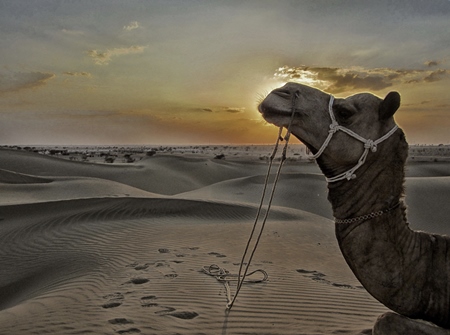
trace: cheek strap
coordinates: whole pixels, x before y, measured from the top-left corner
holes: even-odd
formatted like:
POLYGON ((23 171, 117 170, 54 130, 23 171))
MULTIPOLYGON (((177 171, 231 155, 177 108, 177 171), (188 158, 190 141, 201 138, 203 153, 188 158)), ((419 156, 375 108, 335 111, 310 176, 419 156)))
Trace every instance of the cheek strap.
POLYGON ((329 126, 328 136, 316 154, 310 156, 310 158, 317 159, 324 151, 327 147, 331 140, 334 134, 338 131, 342 131, 352 137, 364 144, 364 151, 358 161, 356 165, 352 168, 336 176, 329 178, 325 178, 329 183, 338 181, 346 179, 348 180, 355 179, 356 177, 355 171, 364 164, 369 151, 376 152, 377 150, 377 145, 384 141, 392 135, 398 128, 397 124, 387 133, 383 136, 376 140, 366 139, 357 134, 351 130, 338 124, 336 120, 333 112, 333 108, 334 96, 330 95, 330 97, 328 109, 331 120, 331 124, 329 126))

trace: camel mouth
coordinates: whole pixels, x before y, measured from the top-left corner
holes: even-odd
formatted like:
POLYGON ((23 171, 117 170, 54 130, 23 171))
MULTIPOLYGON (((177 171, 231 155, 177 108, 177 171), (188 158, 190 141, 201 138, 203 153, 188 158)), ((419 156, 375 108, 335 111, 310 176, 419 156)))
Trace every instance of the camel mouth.
POLYGON ((292 109, 284 109, 278 106, 273 106, 273 104, 266 101, 268 99, 266 99, 258 106, 258 110, 265 119, 271 116, 285 117, 289 118, 290 117, 292 113, 292 109))
MULTIPOLYGON (((292 114, 292 110, 289 111, 285 110, 280 110, 279 108, 275 108, 270 106, 263 101, 258 107, 258 109, 264 119, 268 122, 278 127, 282 126, 287 128, 285 123, 291 118, 292 114)), ((308 148, 313 154, 317 152, 317 149, 294 130, 292 134, 308 148)))
POLYGON ((291 107, 293 96, 291 92, 283 87, 282 88, 276 89, 269 93, 258 106, 258 110, 266 121, 273 123, 270 119, 273 117, 280 121, 283 118, 290 118, 292 114, 292 105, 291 107))
POLYGON ((270 118, 270 116, 275 116, 290 117, 292 111, 285 111, 265 105, 263 101, 258 107, 258 110, 261 114, 263 118, 270 118))

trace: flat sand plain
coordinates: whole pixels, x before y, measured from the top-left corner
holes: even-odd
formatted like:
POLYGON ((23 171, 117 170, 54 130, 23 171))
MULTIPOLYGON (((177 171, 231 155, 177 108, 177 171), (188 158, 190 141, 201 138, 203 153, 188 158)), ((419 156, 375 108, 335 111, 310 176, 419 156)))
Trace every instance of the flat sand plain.
MULTIPOLYGON (((226 312, 226 292, 223 284, 202 272, 202 268, 214 264, 236 273, 259 203, 271 147, 243 147, 163 150, 122 152, 117 148, 104 148, 95 153, 87 151, 62 155, 55 152, 45 155, 27 150, 0 149, 0 334, 318 334, 369 334, 377 317, 387 310, 364 290, 347 267, 335 240, 331 209, 327 199, 327 185, 316 165, 304 158, 302 150, 293 146, 277 187, 273 207, 250 270, 262 269, 268 273, 269 281, 244 285, 231 312, 226 312), (114 163, 103 163, 106 157, 115 156, 114 163)), ((442 157, 435 159, 428 155, 426 159, 410 159, 407 166, 406 200, 411 228, 449 235, 450 163, 442 157)))

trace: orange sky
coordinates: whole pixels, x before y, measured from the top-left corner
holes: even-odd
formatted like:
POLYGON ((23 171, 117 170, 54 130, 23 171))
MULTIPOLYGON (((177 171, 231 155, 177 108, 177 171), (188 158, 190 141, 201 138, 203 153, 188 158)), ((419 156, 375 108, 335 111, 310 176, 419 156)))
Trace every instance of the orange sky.
POLYGON ((397 122, 405 131, 410 143, 450 144, 450 94, 450 46, 449 27, 450 2, 446 0, 348 1, 331 2, 325 0, 305 1, 233 1, 162 0, 158 1, 66 1, 46 0, 35 2, 4 0, 0 3, 0 144, 163 144, 272 143, 278 131, 263 121, 256 110, 258 98, 288 80, 306 83, 341 97, 367 90, 381 96, 394 89, 402 94, 402 106, 397 115, 397 122))

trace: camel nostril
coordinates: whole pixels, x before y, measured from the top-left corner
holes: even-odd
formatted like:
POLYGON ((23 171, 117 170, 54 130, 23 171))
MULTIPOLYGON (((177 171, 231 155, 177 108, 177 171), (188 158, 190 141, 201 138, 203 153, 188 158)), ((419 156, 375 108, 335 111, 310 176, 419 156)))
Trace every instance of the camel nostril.
POLYGON ((283 87, 284 88, 277 89, 272 92, 279 96, 283 98, 289 99, 291 98, 291 94, 292 92, 290 90, 283 87))

